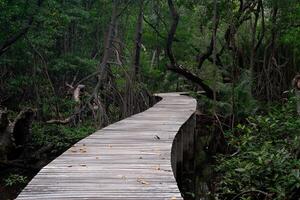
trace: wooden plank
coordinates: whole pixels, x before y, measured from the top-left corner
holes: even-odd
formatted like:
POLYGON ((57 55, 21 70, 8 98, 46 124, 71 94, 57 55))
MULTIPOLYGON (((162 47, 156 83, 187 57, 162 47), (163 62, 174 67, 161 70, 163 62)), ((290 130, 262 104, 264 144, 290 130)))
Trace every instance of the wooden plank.
MULTIPOLYGON (((194 112, 196 108, 196 100, 187 96, 181 96, 180 93, 165 93, 157 95, 162 97, 162 100, 155 105, 144 112, 132 116, 108 126, 96 132, 77 143, 42 169, 31 181, 20 194, 17 199, 101 199, 111 200, 118 199, 134 200, 145 199, 149 200, 168 199, 182 199, 181 195, 174 177, 171 164, 171 150, 174 139, 180 128, 190 117, 194 112)), ((181 150, 183 144, 177 141, 173 143, 181 150)), ((173 166, 175 170, 177 166, 173 166)))

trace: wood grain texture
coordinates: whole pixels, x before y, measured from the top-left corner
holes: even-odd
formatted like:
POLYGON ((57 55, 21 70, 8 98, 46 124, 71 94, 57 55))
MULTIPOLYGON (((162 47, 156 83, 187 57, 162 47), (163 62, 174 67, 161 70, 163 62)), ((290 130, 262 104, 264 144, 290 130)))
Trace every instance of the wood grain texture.
POLYGON ((173 174, 171 164, 171 151, 173 140, 180 128, 196 110, 196 100, 187 96, 183 96, 178 93, 165 93, 157 95, 163 99, 152 107, 145 111, 110 125, 94 133, 77 143, 42 169, 31 181, 19 195, 17 199, 89 199, 112 200, 117 199, 136 200, 140 199, 153 200, 164 199, 169 200, 182 199, 173 174))

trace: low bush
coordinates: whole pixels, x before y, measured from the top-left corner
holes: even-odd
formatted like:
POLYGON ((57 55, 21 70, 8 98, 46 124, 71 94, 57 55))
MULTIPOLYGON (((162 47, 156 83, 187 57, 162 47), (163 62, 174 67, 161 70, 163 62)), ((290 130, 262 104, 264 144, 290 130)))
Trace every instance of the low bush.
POLYGON ((266 114, 262 115, 257 115, 247 118, 247 123, 237 125, 235 130, 226 132, 226 136, 230 144, 236 148, 237 152, 231 155, 217 155, 216 163, 215 167, 218 175, 216 196, 217 199, 272 199, 276 200, 293 199, 300 199, 300 118, 295 111, 295 102, 292 100, 283 106, 272 106, 272 110, 266 114))

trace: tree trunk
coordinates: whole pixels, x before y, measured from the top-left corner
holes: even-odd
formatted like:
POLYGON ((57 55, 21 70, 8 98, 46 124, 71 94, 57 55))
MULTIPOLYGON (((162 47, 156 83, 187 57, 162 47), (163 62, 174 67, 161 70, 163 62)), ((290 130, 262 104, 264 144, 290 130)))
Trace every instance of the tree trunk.
POLYGON ((205 84, 203 80, 196 75, 189 71, 183 68, 182 65, 178 65, 178 63, 177 63, 174 55, 172 49, 173 42, 175 38, 175 34, 177 29, 177 27, 179 20, 179 15, 174 5, 172 0, 168 0, 168 4, 170 12, 171 12, 172 20, 171 26, 168 35, 166 47, 166 53, 169 59, 170 63, 171 64, 167 65, 167 69, 176 73, 184 77, 200 86, 205 92, 206 93, 205 95, 210 98, 213 99, 213 91, 209 86, 205 84))
POLYGON ((134 80, 139 80, 140 66, 140 56, 142 40, 142 34, 143 16, 143 0, 140 1, 139 9, 139 13, 136 26, 135 39, 135 44, 133 60, 133 69, 134 71, 133 76, 134 80))
POLYGON ((10 159, 16 159, 22 154, 25 147, 29 142, 31 138, 31 126, 33 119, 34 115, 34 111, 31 109, 27 109, 25 110, 20 112, 16 118, 15 119, 13 123, 9 123, 7 111, 1 110, 0 111, 0 160, 6 161, 10 159))
POLYGON ((97 107, 99 112, 97 112, 97 113, 99 120, 99 126, 101 126, 105 124, 106 114, 107 113, 104 107, 103 108, 103 104, 99 98, 99 90, 104 90, 106 83, 107 85, 108 79, 108 62, 111 54, 111 50, 114 36, 115 26, 116 28, 117 15, 116 11, 117 7, 117 2, 113 0, 113 6, 111 18, 108 30, 104 44, 104 51, 103 55, 102 60, 99 65, 99 74, 97 78, 98 79, 97 83, 89 100, 88 99, 88 104, 90 104, 90 106, 94 107, 93 103, 97 107))

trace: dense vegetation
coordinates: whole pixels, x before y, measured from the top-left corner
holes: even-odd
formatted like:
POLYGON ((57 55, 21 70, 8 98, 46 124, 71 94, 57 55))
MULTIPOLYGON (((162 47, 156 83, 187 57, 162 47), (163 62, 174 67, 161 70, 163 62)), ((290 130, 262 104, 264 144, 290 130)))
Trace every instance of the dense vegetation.
MULTIPOLYGON (((7 199, 13 198, 38 170, 74 143, 97 129, 148 108, 154 102, 151 93, 169 91, 190 91, 198 100, 200 111, 211 118, 212 143, 223 146, 209 151, 212 155, 215 174, 208 182, 211 196, 216 199, 298 199, 300 194, 300 168, 299 155, 300 119, 296 109, 298 100, 295 96, 300 96, 300 78, 296 77, 293 87, 291 83, 300 68, 300 0, 285 1, 281 0, 110 0, 0 0, 0 194, 0 198, 7 199)), ((190 196, 195 197, 194 191, 189 191, 190 196)))
POLYGON ((282 106, 273 106, 271 112, 264 114, 260 114, 248 117, 244 124, 238 124, 233 130, 226 133, 229 143, 236 148, 236 152, 229 156, 218 155, 216 169, 221 179, 217 184, 217 194, 219 199, 232 199, 232 196, 236 196, 236 199, 249 199, 249 197, 257 197, 269 199, 300 199, 300 185, 299 134, 300 120, 295 111, 294 102, 289 102, 282 106))

